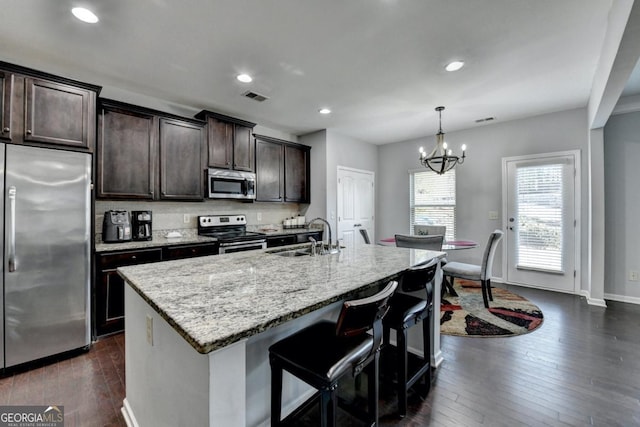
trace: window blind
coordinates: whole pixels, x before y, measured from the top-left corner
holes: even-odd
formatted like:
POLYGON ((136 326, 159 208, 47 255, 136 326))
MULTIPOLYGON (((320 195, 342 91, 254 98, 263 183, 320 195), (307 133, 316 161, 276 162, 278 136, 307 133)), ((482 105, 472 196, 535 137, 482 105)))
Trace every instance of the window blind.
POLYGON ((516 175, 517 201, 517 267, 562 272, 563 268, 562 252, 563 236, 563 201, 564 197, 563 172, 564 164, 548 164, 542 165, 518 167, 516 175))
POLYGON ((446 226, 446 231, 445 240, 455 240, 455 218, 456 196, 456 178, 455 169, 441 175, 439 175, 431 171, 417 172, 410 173, 410 233, 415 235, 414 225, 442 225, 446 226))

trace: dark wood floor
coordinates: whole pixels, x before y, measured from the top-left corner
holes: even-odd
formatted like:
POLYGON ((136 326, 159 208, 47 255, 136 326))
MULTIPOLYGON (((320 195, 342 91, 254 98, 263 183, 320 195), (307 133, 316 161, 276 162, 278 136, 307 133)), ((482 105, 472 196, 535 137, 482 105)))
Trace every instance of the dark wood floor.
MULTIPOLYGON (((583 298, 531 289, 511 287, 513 291, 528 298, 541 308, 545 317, 544 323, 538 330, 526 335, 507 338, 471 338, 442 336, 442 349, 445 360, 436 373, 431 391, 426 399, 421 399, 418 393, 411 393, 408 417, 400 419, 395 416, 395 396, 386 383, 381 390, 381 425, 422 426, 520 426, 561 425, 640 426, 640 306, 610 302, 607 309, 588 306, 583 298)), ((15 404, 61 404, 65 406, 66 426, 124 426, 119 410, 124 396, 124 340, 122 334, 99 341, 87 354, 0 379, 0 405, 15 404)), ((340 419, 340 426, 360 425, 342 413, 340 419)))

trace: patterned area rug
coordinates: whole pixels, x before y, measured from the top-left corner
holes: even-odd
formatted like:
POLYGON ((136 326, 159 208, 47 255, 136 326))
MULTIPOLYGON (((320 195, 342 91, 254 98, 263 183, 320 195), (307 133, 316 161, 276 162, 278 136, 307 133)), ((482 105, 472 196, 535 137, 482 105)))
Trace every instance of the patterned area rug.
POLYGON ((447 294, 442 298, 441 311, 441 334, 460 336, 487 337, 496 337, 513 336, 528 333, 539 327, 543 321, 543 314, 537 306, 526 299, 502 288, 492 287, 493 300, 488 310, 484 307, 480 283, 466 280, 456 279, 454 289, 458 294, 458 298, 447 294))

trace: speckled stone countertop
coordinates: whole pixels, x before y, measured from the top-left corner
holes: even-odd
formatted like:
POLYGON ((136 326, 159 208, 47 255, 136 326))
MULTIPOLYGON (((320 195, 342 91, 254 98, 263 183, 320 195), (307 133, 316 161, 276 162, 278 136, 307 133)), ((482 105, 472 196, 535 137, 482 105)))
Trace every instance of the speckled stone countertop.
POLYGON ((333 303, 350 297, 372 286, 386 283, 411 266, 427 262, 436 257, 444 257, 446 253, 373 245, 364 245, 354 248, 345 248, 340 255, 285 257, 276 255, 272 252, 291 249, 292 246, 131 266, 117 268, 120 274, 133 289, 200 353, 208 353, 333 303))
MULTIPOLYGON (((107 243, 97 240, 95 246, 95 252, 99 253, 112 251, 145 249, 149 248, 180 245, 216 242, 217 239, 211 237, 201 236, 197 235, 197 229, 185 229, 181 230, 164 230, 153 233, 153 239, 149 241, 135 241, 112 243, 107 243), (166 238, 166 234, 170 231, 178 231, 183 237, 175 238, 166 238)), ((306 228, 284 229, 278 226, 265 228, 258 226, 246 227, 250 231, 254 231, 264 233, 265 237, 322 231, 317 228, 306 228)))

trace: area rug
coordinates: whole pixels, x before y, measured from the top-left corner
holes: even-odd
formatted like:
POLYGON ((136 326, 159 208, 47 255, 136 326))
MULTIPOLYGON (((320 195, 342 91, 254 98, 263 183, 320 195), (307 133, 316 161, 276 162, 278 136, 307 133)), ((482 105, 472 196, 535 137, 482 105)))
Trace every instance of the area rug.
POLYGON ((539 327, 543 321, 542 311, 534 304, 522 297, 502 288, 492 287, 493 301, 490 301, 490 309, 484 307, 480 283, 466 280, 456 279, 454 288, 458 296, 445 295, 442 300, 440 321, 441 327, 441 334, 471 337, 497 337, 514 336, 528 333, 539 327))

